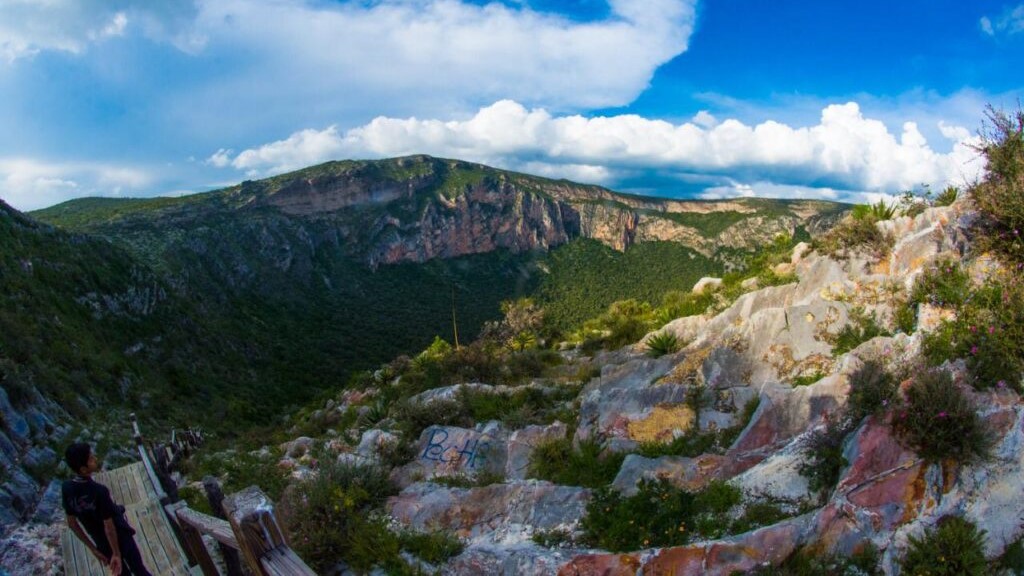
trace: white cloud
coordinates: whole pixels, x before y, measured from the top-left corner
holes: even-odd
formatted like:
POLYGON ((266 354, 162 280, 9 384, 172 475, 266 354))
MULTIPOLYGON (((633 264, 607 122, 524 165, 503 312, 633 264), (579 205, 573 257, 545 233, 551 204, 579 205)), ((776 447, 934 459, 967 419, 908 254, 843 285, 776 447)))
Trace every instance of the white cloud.
POLYGON ((156 2, 145 0, 0 0, 0 58, 10 62, 49 50, 80 54, 91 44, 124 35, 129 26, 138 22, 142 30, 151 38, 171 41, 183 48, 189 46, 190 36, 180 30, 196 12, 191 0, 163 0, 156 2))
MULTIPOLYGON (((865 117, 855 102, 825 106, 816 126, 796 127, 770 120, 751 126, 734 119, 703 127, 690 122, 677 125, 634 115, 586 118, 578 115, 554 116, 542 109, 530 109, 506 99, 481 109, 468 120, 445 121, 378 117, 367 124, 341 133, 334 125, 323 130, 307 129, 282 140, 244 151, 230 159, 233 167, 253 175, 278 173, 333 159, 352 157, 385 157, 422 153, 471 160, 512 169, 611 185, 628 173, 653 169, 666 176, 709 175, 736 180, 737 185, 788 186, 802 194, 815 189, 817 197, 834 198, 834 190, 893 193, 927 184, 936 187, 973 180, 983 167, 966 129, 944 124, 938 127, 949 138, 959 138, 949 153, 934 152, 914 122, 905 122, 899 135, 892 133, 881 121, 865 117)), ((724 193, 730 186, 709 193, 724 193)))
POLYGON ((992 18, 984 15, 979 22, 981 28, 984 33, 990 36, 995 36, 1001 34, 1011 35, 1024 31, 1024 4, 1020 4, 1015 7, 1008 7, 1000 16, 992 18))
POLYGON ((146 171, 138 168, 105 164, 85 163, 55 163, 23 158, 0 158, 0 199, 20 210, 32 210, 45 207, 73 198, 88 196, 120 196, 143 190, 154 182, 152 175, 146 171))
MULTIPOLYGON (((191 33, 205 42, 199 57, 202 62, 231 61, 245 54, 247 65, 217 69, 207 82, 170 103, 170 114, 197 125, 224 125, 217 119, 247 111, 252 123, 270 124, 283 117, 310 119, 306 106, 315 106, 320 117, 369 118, 374 114, 434 116, 468 112, 503 98, 557 110, 576 110, 628 104, 647 88, 657 67, 686 51, 695 21, 695 0, 608 0, 610 16, 596 21, 576 21, 560 14, 494 2, 483 5, 467 0, 396 0, 327 2, 295 0, 208 0, 201 2, 191 33)), ((241 124, 235 130, 251 129, 241 124)))
POLYGON ((984 33, 990 36, 994 36, 995 32, 990 18, 984 16, 979 19, 979 24, 981 28, 984 33))

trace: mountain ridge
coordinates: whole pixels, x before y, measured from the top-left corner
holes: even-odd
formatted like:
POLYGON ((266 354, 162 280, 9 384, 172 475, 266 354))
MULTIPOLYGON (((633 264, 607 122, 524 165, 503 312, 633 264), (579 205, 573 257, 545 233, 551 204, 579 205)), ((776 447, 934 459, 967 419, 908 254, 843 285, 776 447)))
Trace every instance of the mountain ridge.
POLYGON ((333 161, 258 181, 247 180, 235 186, 187 197, 138 200, 75 200, 33 213, 34 217, 56 225, 102 234, 129 234, 145 223, 162 220, 167 224, 220 214, 273 214, 320 224, 323 233, 349 243, 349 253, 371 266, 461 256, 503 248, 518 252, 556 247, 576 237, 593 238, 620 251, 636 243, 647 241, 681 241, 709 257, 721 246, 750 249, 784 231, 792 234, 799 225, 823 230, 849 207, 824 201, 747 199, 729 200, 678 200, 622 194, 602 187, 548 179, 461 161, 419 155, 392 159, 365 161, 333 161))

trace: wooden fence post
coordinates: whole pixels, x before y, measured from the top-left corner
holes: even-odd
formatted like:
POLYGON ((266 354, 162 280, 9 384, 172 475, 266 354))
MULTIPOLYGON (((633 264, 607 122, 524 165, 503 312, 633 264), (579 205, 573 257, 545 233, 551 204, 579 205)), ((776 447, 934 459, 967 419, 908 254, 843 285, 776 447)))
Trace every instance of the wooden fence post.
POLYGON ((226 497, 224 503, 224 510, 228 521, 237 538, 242 555, 251 571, 258 576, 272 576, 263 566, 261 559, 272 550, 286 544, 283 534, 279 527, 270 499, 256 486, 251 486, 239 492, 226 497))
POLYGON ((204 576, 220 576, 200 533, 197 529, 186 523, 178 521, 177 510, 188 506, 184 501, 166 505, 164 510, 178 529, 181 536, 180 540, 185 544, 185 548, 192 560, 199 565, 204 576))
MULTIPOLYGON (((205 476, 202 481, 207 497, 208 502, 215 516, 226 521, 223 504, 224 500, 224 496, 219 483, 215 477, 211 476, 205 476)), ((219 546, 225 565, 227 576, 243 576, 238 550, 236 550, 220 542, 219 546)))

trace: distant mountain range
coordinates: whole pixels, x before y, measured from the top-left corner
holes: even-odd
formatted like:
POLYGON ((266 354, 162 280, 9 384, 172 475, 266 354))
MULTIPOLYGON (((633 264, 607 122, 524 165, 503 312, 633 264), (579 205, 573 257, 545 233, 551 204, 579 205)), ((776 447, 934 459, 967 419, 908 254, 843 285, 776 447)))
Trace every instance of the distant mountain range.
POLYGON ((85 419, 107 408, 133 409, 164 424, 202 423, 227 430, 264 422, 328 386, 338 387, 354 372, 423 348, 436 335, 452 339, 453 310, 463 339, 472 339, 485 321, 498 318, 501 300, 532 295, 552 311, 554 325, 567 329, 624 297, 656 301, 666 289, 688 289, 699 276, 719 273, 780 233, 813 235, 841 216, 848 206, 828 202, 749 199, 722 201, 677 201, 620 194, 598 187, 504 171, 460 161, 415 156, 387 160, 331 162, 280 176, 180 198, 76 200, 25 215, 0 203, 0 379, 16 410, 42 405, 40 398, 57 401, 46 410, 55 421, 85 419))

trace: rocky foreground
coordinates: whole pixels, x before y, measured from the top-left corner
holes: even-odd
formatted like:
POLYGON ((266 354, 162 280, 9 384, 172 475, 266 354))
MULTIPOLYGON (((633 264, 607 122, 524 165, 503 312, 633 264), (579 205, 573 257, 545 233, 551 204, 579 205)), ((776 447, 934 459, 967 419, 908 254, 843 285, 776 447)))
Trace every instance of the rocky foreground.
MULTIPOLYGON (((966 385, 963 361, 948 362, 944 368, 974 401, 995 442, 991 458, 982 464, 928 463, 896 438, 886 416, 870 416, 860 422, 843 447, 846 463, 834 491, 814 492, 800 469, 805 460, 808 437, 839 417, 849 394, 849 375, 871 359, 890 367, 909 366, 919 354, 923 337, 953 312, 931 305, 920 306, 915 331, 871 338, 845 354, 832 354, 836 333, 853 321, 872 315, 884 326, 892 327, 899 295, 909 292, 925 269, 944 259, 961 260, 977 285, 1002 270, 991 259, 971 253, 968 230, 973 214, 958 204, 878 223, 896 242, 889 256, 881 261, 858 255, 838 260, 814 253, 803 243, 793 251, 791 262, 777 267, 778 274, 795 273, 798 282, 748 292, 718 314, 680 318, 663 327, 688 345, 676 353, 652 359, 641 344, 587 358, 601 369, 576 398, 580 416, 573 442, 598 440, 606 451, 628 453, 611 487, 625 494, 635 493, 640 479, 661 477, 686 490, 697 490, 718 479, 741 489, 745 505, 763 501, 782 506, 789 514, 782 521, 738 535, 680 546, 613 553, 580 548, 571 537, 551 548, 536 543, 538 534, 577 532, 593 491, 526 478, 531 450, 542 442, 565 435, 564 423, 507 430, 495 421, 469 428, 433 426, 421 433, 414 459, 391 473, 403 491, 389 500, 386 508, 399 527, 452 531, 468 543, 464 551, 439 569, 451 574, 731 574, 781 562, 802 546, 847 557, 871 545, 879 551, 882 571, 894 575, 911 537, 919 537, 947 513, 965 517, 987 532, 987 556, 994 557, 1021 534, 1024 445, 1024 411, 1017 394, 1004 387, 981 393, 966 385), (690 430, 722 430, 741 425, 742 431, 725 451, 692 457, 672 456, 649 458, 633 452, 644 442, 669 440, 690 430), (436 482, 446 476, 470 480, 487 475, 501 481, 482 487, 454 487, 436 482), (695 393, 707 400, 698 414, 687 400, 695 393), (758 406, 746 423, 742 412, 754 399, 758 406)), ((387 431, 368 430, 355 450, 338 457, 356 462, 373 461, 389 440, 387 431)), ((300 439, 287 445, 284 465, 306 475, 303 455, 313 439, 300 439)), ((485 384, 467 384, 429 391, 416 400, 427 403, 455 395, 460 386, 502 392, 485 384)))
MULTIPOLYGON (((393 526, 421 531, 450 531, 464 540, 465 550, 442 566, 426 566, 448 574, 731 574, 781 562, 801 546, 849 557, 871 545, 879 551, 882 572, 896 575, 910 537, 919 537, 946 514, 957 514, 986 531, 986 554, 993 558, 1021 535, 1024 446, 1024 405, 1009 387, 981 393, 966 385, 963 361, 950 361, 944 367, 976 404, 995 441, 991 459, 973 466, 925 461, 896 437, 885 415, 862 419, 843 447, 844 466, 835 490, 813 491, 802 471, 808 438, 839 417, 849 395, 849 376, 871 359, 892 367, 909 365, 919 354, 923 337, 952 312, 932 305, 921 305, 913 332, 871 338, 842 355, 832 353, 837 332, 870 314, 884 326, 893 327, 898 295, 908 292, 925 269, 946 258, 962 261, 975 284, 1003 271, 992 259, 971 253, 968 229, 974 215, 960 203, 878 223, 896 241, 890 255, 882 261, 855 255, 839 260, 816 254, 802 243, 775 273, 796 275, 798 282, 749 291, 719 313, 675 319, 657 332, 672 332, 686 346, 674 353, 651 359, 642 343, 589 358, 567 350, 566 360, 600 368, 573 402, 580 415, 572 437, 574 443, 597 441, 607 452, 627 453, 611 487, 625 494, 635 493, 640 479, 661 478, 688 490, 696 490, 722 480, 742 491, 744 507, 767 501, 784 508, 786 519, 742 534, 678 546, 613 553, 582 547, 575 538, 594 491, 529 478, 530 456, 536 447, 568 433, 564 422, 511 429, 496 421, 470 427, 430 426, 422 432, 410 459, 392 469, 391 478, 402 490, 385 505, 393 526), (636 451, 643 443, 669 440, 691 431, 737 430, 727 447, 697 456, 644 457, 636 451), (541 545, 544 534, 565 534, 561 544, 541 545), (693 395, 703 398, 701 410, 693 409, 693 395)), ((398 438, 389 430, 370 428, 352 445, 338 439, 298 438, 283 445, 280 465, 298 479, 316 473, 316 458, 325 453, 354 464, 378 462, 398 438)), ((498 394, 509 390, 482 382, 431 390, 411 400, 423 404, 451 399, 463 388, 498 394)), ((349 391, 312 415, 318 418, 366 403, 365 393, 349 391)), ((48 557, 44 552, 9 539, 8 550, 21 550, 24 557, 48 557)), ((544 391, 559 385, 539 380, 529 384, 544 391)), ((23 541, 42 524, 14 535, 23 541)))

